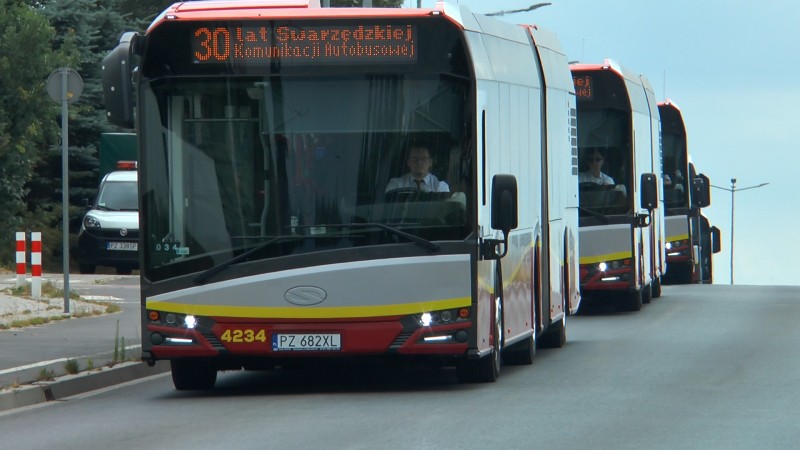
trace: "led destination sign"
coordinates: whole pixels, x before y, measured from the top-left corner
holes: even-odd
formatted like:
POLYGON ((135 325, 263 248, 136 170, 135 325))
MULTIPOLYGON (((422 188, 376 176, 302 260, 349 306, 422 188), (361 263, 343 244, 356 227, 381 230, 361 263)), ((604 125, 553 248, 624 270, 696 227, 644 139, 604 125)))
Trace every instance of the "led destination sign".
POLYGON ((417 28, 411 24, 329 25, 271 25, 211 25, 194 27, 192 33, 192 60, 198 64, 226 64, 267 65, 279 59, 282 64, 320 64, 381 63, 414 63, 417 56, 417 28))
POLYGON ((578 99, 591 100, 593 99, 593 84, 592 77, 589 75, 577 76, 579 75, 573 75, 573 79, 576 95, 578 99))

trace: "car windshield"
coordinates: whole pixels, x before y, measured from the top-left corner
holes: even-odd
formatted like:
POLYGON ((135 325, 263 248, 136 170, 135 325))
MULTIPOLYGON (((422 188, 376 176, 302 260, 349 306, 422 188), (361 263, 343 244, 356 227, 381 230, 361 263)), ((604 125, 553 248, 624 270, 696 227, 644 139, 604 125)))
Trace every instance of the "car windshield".
POLYGON ((96 206, 102 209, 117 211, 138 211, 137 185, 135 181, 107 181, 103 186, 97 200, 96 206))

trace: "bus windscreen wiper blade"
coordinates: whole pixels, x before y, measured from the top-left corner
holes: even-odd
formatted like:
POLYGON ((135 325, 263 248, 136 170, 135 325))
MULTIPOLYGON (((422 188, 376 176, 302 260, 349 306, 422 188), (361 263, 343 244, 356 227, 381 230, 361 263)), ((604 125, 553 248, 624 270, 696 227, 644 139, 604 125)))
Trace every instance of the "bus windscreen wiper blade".
POLYGON ((439 244, 433 242, 415 235, 408 233, 396 228, 380 223, 347 223, 340 226, 349 227, 377 227, 404 238, 420 246, 429 250, 438 252, 442 249, 439 244))
POLYGON ((600 219, 603 223, 607 224, 610 222, 609 221, 606 215, 584 207, 578 207, 579 211, 584 212, 596 218, 600 219))
POLYGON ((276 236, 263 242, 248 250, 228 260, 214 266, 193 278, 196 284, 201 284, 209 278, 221 272, 232 265, 246 259, 251 255, 277 242, 284 240, 294 240, 303 238, 303 236, 287 235, 283 236, 276 236))

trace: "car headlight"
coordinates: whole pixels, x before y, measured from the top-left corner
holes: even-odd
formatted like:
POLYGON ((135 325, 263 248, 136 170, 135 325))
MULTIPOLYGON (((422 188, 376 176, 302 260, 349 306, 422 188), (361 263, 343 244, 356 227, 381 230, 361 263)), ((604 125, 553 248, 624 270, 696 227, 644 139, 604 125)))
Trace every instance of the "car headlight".
POLYGON ((85 228, 90 229, 97 229, 101 228, 101 226, 100 221, 96 218, 90 215, 86 215, 83 220, 83 224, 85 228))

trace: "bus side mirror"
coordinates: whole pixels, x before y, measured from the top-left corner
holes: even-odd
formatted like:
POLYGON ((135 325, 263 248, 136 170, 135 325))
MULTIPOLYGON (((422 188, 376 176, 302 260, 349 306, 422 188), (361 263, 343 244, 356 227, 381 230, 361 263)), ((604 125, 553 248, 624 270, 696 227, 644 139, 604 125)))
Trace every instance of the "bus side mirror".
POLYGON ((691 204, 695 207, 702 208, 710 206, 710 181, 708 177, 703 174, 701 174, 692 179, 691 192, 691 204))
POLYGON ((651 211, 657 208, 658 197, 657 184, 657 178, 655 174, 651 173, 644 173, 641 177, 641 184, 640 182, 641 190, 640 192, 641 196, 641 208, 651 211))
POLYGON ((485 239, 481 247, 481 258, 489 260, 496 260, 505 256, 508 250, 508 236, 511 230, 518 227, 518 191, 516 179, 513 175, 499 174, 493 176, 491 190, 491 229, 503 231, 503 239, 485 239))
POLYGON ((712 253, 716 254, 721 251, 721 234, 720 230, 716 226, 712 226, 710 230, 711 236, 712 253))
POLYGON ((500 230, 507 235, 511 229, 517 228, 518 224, 518 198, 516 178, 512 175, 502 174, 493 175, 491 197, 492 201, 491 210, 491 227, 496 230, 500 230))
POLYGON ((133 72, 132 61, 134 41, 137 35, 135 32, 126 32, 122 36, 118 45, 106 55, 102 63, 102 78, 104 99, 109 123, 125 128, 134 128, 134 118, 132 72, 133 72))

